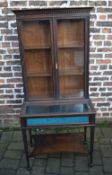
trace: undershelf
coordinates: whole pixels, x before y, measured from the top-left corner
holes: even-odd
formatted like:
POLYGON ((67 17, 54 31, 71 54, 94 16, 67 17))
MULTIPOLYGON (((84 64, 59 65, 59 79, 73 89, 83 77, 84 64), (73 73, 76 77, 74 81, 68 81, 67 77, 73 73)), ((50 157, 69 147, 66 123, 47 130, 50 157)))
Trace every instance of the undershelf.
POLYGON ((86 144, 83 143, 83 134, 81 133, 77 133, 73 134, 57 134, 41 135, 34 135, 33 138, 35 141, 36 146, 34 148, 31 154, 29 155, 32 157, 34 157, 40 154, 46 154, 64 152, 71 152, 83 154, 87 154, 88 153, 87 151, 86 144))

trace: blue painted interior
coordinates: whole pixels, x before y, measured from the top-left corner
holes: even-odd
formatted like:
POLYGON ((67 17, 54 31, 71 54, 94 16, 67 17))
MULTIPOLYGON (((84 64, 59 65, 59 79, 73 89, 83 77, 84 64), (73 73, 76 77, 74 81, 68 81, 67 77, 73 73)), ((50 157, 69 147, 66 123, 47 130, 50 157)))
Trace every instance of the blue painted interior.
POLYGON ((70 117, 58 117, 48 118, 50 117, 46 118, 31 118, 27 119, 27 126, 44 125, 56 125, 71 124, 88 124, 89 122, 89 117, 87 116, 77 116, 73 117, 69 116, 70 117))

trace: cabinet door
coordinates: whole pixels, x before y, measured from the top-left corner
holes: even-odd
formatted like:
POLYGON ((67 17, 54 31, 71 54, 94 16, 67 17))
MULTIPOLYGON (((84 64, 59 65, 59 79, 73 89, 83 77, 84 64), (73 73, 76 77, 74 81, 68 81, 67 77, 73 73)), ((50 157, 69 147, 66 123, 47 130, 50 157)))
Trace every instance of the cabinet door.
POLYGON ((53 77, 52 66, 53 68, 52 59, 52 51, 53 53, 52 47, 51 21, 49 20, 34 20, 30 21, 26 21, 22 22, 21 39, 22 39, 23 49, 23 59, 24 65, 23 69, 25 76, 25 87, 27 98, 30 100, 35 100, 39 98, 46 98, 53 97, 54 93, 53 82, 53 77))
POLYGON ((60 96, 63 97, 82 97, 84 93, 83 90, 84 92, 84 22, 83 20, 75 19, 60 19, 58 20, 57 21, 57 50, 58 56, 57 54, 58 60, 59 80, 59 86, 60 96))

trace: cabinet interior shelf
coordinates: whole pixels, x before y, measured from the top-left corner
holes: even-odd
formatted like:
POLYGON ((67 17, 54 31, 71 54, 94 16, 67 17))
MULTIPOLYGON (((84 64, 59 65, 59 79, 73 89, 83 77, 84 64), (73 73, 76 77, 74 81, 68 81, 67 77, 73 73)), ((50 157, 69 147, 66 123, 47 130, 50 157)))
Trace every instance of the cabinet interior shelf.
POLYGON ((25 50, 36 50, 47 49, 51 49, 51 47, 49 46, 27 46, 29 47, 24 47, 25 50))
POLYGON ((53 74, 47 73, 27 73, 27 77, 51 77, 52 75, 53 74))
POLYGON ((65 71, 67 70, 63 71, 59 71, 59 75, 61 76, 68 75, 66 76, 73 75, 83 75, 83 71, 81 70, 70 70, 72 71, 69 70, 65 71))
POLYGON ((62 45, 58 45, 58 49, 83 49, 84 47, 84 45, 68 45, 70 44, 65 45, 61 44, 62 45))
MULTIPOLYGON (((68 45, 59 45, 57 46, 59 50, 60 49, 83 49, 84 47, 84 45, 72 45, 66 44, 68 45)), ((28 46, 23 48, 26 50, 36 50, 47 49, 51 49, 51 47, 49 46, 28 46)))
MULTIPOLYGON (((64 70, 66 71, 59 71, 59 75, 62 76, 74 76, 72 75, 76 76, 74 75, 80 75, 78 76, 83 75, 83 71, 79 70, 81 71, 77 71, 73 70, 74 71, 66 70, 68 71, 64 70)), ((27 73, 27 77, 50 77, 53 75, 50 73, 27 73)))

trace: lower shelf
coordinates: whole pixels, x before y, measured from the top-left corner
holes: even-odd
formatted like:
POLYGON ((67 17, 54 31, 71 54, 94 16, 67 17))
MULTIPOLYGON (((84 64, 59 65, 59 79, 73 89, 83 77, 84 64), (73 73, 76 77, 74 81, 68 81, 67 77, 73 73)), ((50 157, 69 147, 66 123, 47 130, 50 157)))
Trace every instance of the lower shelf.
POLYGON ((62 152, 71 152, 83 154, 87 154, 88 153, 87 151, 86 144, 83 143, 83 134, 81 133, 77 133, 75 134, 55 134, 43 135, 39 135, 33 136, 33 138, 35 142, 36 145, 33 150, 31 154, 29 155, 32 157, 34 157, 40 154, 46 154, 62 152))

